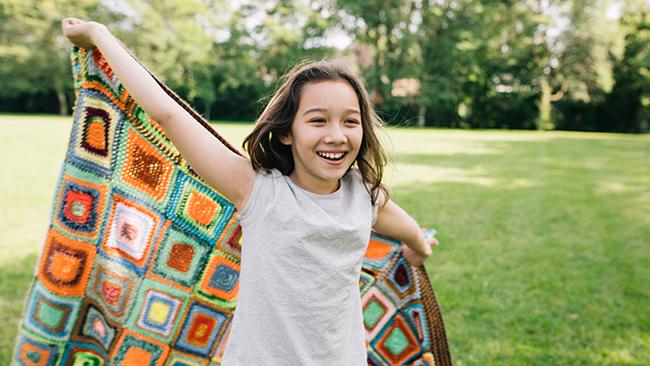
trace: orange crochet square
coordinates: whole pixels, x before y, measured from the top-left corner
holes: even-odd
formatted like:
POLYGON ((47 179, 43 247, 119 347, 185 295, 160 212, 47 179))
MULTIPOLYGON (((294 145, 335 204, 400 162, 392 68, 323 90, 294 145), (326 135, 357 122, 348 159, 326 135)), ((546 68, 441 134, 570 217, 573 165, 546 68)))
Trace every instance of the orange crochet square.
POLYGON ((86 286, 96 253, 96 247, 89 243, 71 239, 51 228, 47 237, 44 251, 39 263, 37 278, 51 291, 59 295, 72 297, 81 296, 85 293, 86 286))
POLYGON ((121 365, 126 366, 130 366, 149 365, 152 359, 152 355, 144 350, 136 347, 132 347, 127 350, 123 360, 122 361, 121 365))
POLYGON ((382 241, 371 239, 369 243, 364 257, 369 259, 380 260, 392 252, 394 248, 391 244, 382 241))
POLYGON ((107 128, 105 123, 103 120, 96 118, 92 118, 87 122, 86 131, 87 135, 85 141, 88 145, 94 149, 99 150, 105 150, 107 143, 106 139, 107 133, 107 128))
POLYGON ((210 224, 218 213, 221 207, 214 201, 208 197, 205 196, 196 191, 192 191, 188 199, 187 212, 188 216, 200 224, 206 226, 210 224))
POLYGON ((51 265, 50 272, 52 276, 64 282, 70 282, 74 280, 83 264, 83 258, 75 255, 71 255, 66 251, 58 250, 52 252, 49 260, 51 265))

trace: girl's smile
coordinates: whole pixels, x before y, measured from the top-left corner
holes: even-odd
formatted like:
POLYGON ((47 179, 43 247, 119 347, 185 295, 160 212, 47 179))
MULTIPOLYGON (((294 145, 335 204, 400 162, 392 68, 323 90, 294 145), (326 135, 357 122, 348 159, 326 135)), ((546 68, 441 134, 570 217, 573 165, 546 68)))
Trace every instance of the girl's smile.
POLYGON ((298 110, 292 124, 290 134, 282 139, 283 143, 291 146, 295 167, 290 176, 297 185, 313 193, 324 194, 332 193, 337 189, 339 180, 347 171, 354 162, 358 154, 363 135, 358 99, 354 89, 345 81, 322 81, 308 83, 303 87, 298 110))

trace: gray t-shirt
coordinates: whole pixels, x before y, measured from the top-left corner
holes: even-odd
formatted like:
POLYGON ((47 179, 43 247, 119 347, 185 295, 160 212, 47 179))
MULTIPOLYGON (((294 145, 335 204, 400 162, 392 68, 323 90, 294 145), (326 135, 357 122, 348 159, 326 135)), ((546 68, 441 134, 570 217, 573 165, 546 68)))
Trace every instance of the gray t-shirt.
POLYGON ((243 232, 239 294, 237 306, 222 362, 222 366, 241 366, 264 365, 301 366, 322 365, 367 366, 367 357, 359 285, 359 279, 362 261, 369 239, 371 227, 376 217, 376 212, 358 170, 352 169, 342 178, 339 189, 332 194, 320 195, 301 189, 288 177, 275 170, 267 171, 262 169, 257 175, 249 200, 239 216, 243 232))

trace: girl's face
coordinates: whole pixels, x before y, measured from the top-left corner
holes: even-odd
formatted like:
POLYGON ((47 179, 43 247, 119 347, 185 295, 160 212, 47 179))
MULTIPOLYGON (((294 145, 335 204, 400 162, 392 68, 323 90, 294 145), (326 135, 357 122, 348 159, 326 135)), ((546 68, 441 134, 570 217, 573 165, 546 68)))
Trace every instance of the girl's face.
POLYGON ((305 189, 314 193, 325 194, 331 193, 337 190, 340 178, 345 174, 357 157, 363 136, 359 103, 353 88, 345 81, 320 81, 308 83, 303 87, 298 110, 292 124, 290 134, 280 140, 287 145, 291 145, 295 168, 290 176, 295 183, 305 189))

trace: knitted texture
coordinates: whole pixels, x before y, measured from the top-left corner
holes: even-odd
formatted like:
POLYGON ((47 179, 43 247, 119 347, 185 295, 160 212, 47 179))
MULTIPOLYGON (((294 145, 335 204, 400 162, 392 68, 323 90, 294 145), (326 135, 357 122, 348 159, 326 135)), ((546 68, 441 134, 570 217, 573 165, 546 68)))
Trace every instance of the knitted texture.
MULTIPOLYGON (((116 77, 99 51, 74 48, 71 55, 77 100, 69 146, 57 185, 48 233, 36 267, 36 274, 26 299, 13 359, 17 365, 219 365, 226 344, 237 300, 241 245, 241 233, 234 205, 208 186, 191 168, 161 129, 134 101, 116 77)), ((442 320, 425 268, 411 267, 401 255, 398 242, 373 233, 364 259, 360 285, 370 365, 448 365, 450 361, 442 320)), ((200 116, 156 78, 163 89, 212 133, 234 151, 200 116)))

